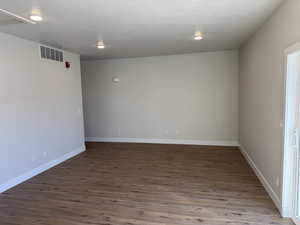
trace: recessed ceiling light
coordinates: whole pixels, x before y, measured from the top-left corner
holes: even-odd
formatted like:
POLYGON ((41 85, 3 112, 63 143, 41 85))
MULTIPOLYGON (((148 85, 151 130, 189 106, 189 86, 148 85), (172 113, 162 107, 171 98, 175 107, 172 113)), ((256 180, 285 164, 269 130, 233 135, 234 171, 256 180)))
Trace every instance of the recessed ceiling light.
POLYGON ((105 47, 105 46, 103 41, 99 41, 96 46, 97 46, 98 49, 104 49, 105 47))
POLYGON ((202 40, 203 39, 203 35, 202 32, 198 31, 196 32, 195 32, 194 36, 194 40, 202 40))
POLYGON ((33 9, 32 10, 30 16, 30 18, 32 21, 39 22, 43 20, 40 9, 39 8, 35 8, 33 9))
POLYGON ((31 15, 30 18, 32 20, 38 22, 42 21, 44 19, 39 15, 31 15))

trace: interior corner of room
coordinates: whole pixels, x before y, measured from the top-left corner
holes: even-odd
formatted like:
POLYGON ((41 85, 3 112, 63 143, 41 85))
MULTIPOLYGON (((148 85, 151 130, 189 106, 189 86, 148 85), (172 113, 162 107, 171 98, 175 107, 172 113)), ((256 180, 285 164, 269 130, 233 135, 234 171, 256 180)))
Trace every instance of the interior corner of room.
POLYGON ((300 2, 296 0, 273 0, 255 1, 251 0, 197 1, 141 1, 123 2, 118 0, 104 1, 76 1, 76 7, 58 0, 46 1, 29 1, 3 0, 0 4, 0 206, 0 224, 17 225, 24 220, 27 225, 33 225, 35 220, 48 224, 52 222, 79 225, 100 221, 104 224, 196 224, 219 225, 227 223, 256 225, 269 224, 300 224, 299 150, 300 64, 300 2), (21 201, 28 198, 40 206, 40 217, 34 213, 37 207, 21 201), (57 221, 49 216, 56 207, 59 213, 57 221), (64 209, 74 212, 82 207, 86 209, 74 214, 74 219, 64 209), (45 206, 45 199, 49 199, 49 205, 45 206))

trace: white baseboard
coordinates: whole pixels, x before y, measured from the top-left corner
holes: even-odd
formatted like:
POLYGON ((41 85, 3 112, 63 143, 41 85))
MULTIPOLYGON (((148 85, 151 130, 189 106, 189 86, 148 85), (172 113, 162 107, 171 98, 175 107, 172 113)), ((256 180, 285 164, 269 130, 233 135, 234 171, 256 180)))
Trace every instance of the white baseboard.
POLYGON ((254 171, 256 175, 259 179, 262 184, 271 198, 278 209, 282 214, 282 208, 280 199, 268 181, 263 174, 256 165, 255 163, 247 152, 244 147, 240 145, 240 150, 243 155, 251 167, 254 171))
POLYGON ((13 178, 2 184, 0 184, 0 193, 2 193, 7 190, 31 178, 55 166, 77 155, 86 150, 85 146, 83 146, 81 147, 76 149, 71 152, 64 155, 54 160, 40 166, 15 178, 13 178))
POLYGON ((193 145, 198 145, 219 146, 239 146, 239 142, 237 141, 209 141, 193 140, 189 140, 169 139, 151 139, 131 138, 108 138, 90 137, 86 137, 86 141, 89 142, 107 142, 128 143, 139 143, 160 144, 172 144, 193 145))

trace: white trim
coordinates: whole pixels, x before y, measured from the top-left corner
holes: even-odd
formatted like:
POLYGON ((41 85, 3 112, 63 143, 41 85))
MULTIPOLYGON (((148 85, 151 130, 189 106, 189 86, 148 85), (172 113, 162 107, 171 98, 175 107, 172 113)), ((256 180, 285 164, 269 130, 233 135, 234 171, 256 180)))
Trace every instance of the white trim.
POLYGON ((86 147, 84 146, 80 146, 82 147, 76 149, 71 152, 64 155, 54 160, 40 166, 15 178, 13 178, 2 184, 0 184, 0 193, 2 193, 7 190, 31 178, 55 166, 79 154, 85 151, 86 149, 86 147))
POLYGON ((128 143, 140 143, 161 144, 172 144, 193 145, 198 145, 219 146, 239 146, 239 142, 237 141, 209 141, 193 140, 189 140, 169 139, 151 139, 131 138, 108 138, 90 137, 86 137, 86 141, 89 142, 107 142, 128 143))
POLYGON ((290 199, 291 195, 292 186, 291 181, 291 170, 289 167, 289 163, 290 154, 286 154, 287 145, 287 141, 288 133, 287 135, 288 107, 287 88, 288 80, 287 82, 288 74, 288 58, 289 52, 294 48, 292 45, 291 47, 286 49, 285 51, 284 58, 285 71, 284 72, 284 83, 283 108, 283 139, 282 144, 283 142, 282 149, 282 174, 281 178, 282 186, 282 211, 281 213, 283 217, 287 217, 291 218, 292 216, 292 203, 291 205, 292 200, 290 199))
POLYGON ((264 187, 269 195, 280 212, 282 212, 281 202, 280 199, 268 181, 260 170, 250 156, 242 145, 239 146, 241 152, 257 176, 264 187))
MULTIPOLYGON (((283 111, 284 125, 283 140, 282 163, 282 217, 290 217, 296 220, 295 216, 296 212, 296 207, 295 192, 297 175, 296 174, 298 170, 297 167, 297 152, 291 145, 291 132, 295 132, 295 122, 293 118, 292 113, 294 113, 295 108, 293 108, 294 102, 293 104, 294 99, 299 97, 296 90, 294 86, 295 82, 294 79, 299 79, 294 76, 293 70, 293 66, 291 66, 291 62, 289 57, 295 57, 295 55, 299 55, 300 49, 300 42, 299 42, 285 49, 284 54, 284 85, 285 89, 284 96, 284 106, 283 111)), ((297 224, 300 222, 293 221, 297 224)), ((300 149, 298 146, 296 150, 300 149)), ((299 129, 296 131, 299 132, 299 129)))

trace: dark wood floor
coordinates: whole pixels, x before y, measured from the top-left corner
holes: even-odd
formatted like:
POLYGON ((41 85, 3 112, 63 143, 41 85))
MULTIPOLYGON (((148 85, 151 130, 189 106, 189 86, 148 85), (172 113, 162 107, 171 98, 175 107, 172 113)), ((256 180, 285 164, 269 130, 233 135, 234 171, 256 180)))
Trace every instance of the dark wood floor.
POLYGON ((236 148, 138 144, 132 144, 88 143, 88 151, 0 195, 0 225, 145 225, 242 225, 293 224, 288 220, 281 219, 278 212, 262 186, 236 148))

